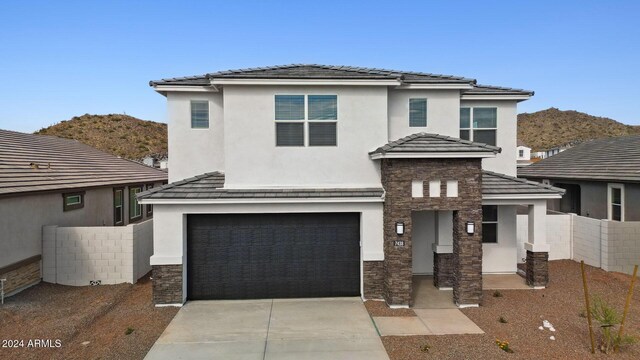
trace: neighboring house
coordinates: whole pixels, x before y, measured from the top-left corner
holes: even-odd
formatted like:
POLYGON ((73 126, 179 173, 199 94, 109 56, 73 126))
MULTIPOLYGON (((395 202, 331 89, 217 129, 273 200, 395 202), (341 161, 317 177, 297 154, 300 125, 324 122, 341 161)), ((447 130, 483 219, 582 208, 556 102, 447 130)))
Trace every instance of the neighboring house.
POLYGON ((583 143, 532 165, 518 170, 518 176, 541 182, 565 189, 566 192, 562 199, 549 200, 549 208, 560 212, 571 213, 593 218, 620 221, 640 221, 640 207, 637 202, 640 198, 640 135, 599 139, 583 143))
POLYGON ((517 103, 533 96, 531 91, 480 85, 475 80, 461 77, 340 66, 290 65, 229 71, 150 82, 153 89, 167 97, 169 142, 172 164, 169 174, 170 184, 138 195, 143 204, 154 204, 154 253, 152 260, 155 304, 181 304, 189 299, 223 299, 346 296, 385 299, 390 306, 411 306, 413 274, 433 274, 436 287, 453 289, 454 302, 461 306, 478 306, 482 296, 482 273, 517 273, 516 206, 529 206, 530 239, 527 245, 527 279, 532 286, 544 286, 547 280, 546 199, 559 198, 563 190, 516 178, 516 149, 517 103))
POLYGON ((5 293, 12 293, 41 280, 42 237, 43 225, 73 226, 105 226, 124 225, 150 218, 153 214, 152 207, 139 204, 136 198, 137 193, 166 183, 167 176, 165 172, 147 167, 134 162, 118 158, 76 141, 49 136, 29 134, 0 130, 0 278, 6 278, 5 293))
POLYGON ((545 159, 558 154, 570 148, 575 145, 573 143, 569 143, 564 145, 556 147, 551 148, 546 150, 540 151, 534 153, 533 156, 541 159, 545 159))
POLYGON ((168 167, 168 158, 166 155, 160 154, 153 154, 145 156, 142 160, 142 163, 147 166, 162 169, 167 169, 168 167))
POLYGON ((517 165, 518 167, 530 165, 532 163, 531 160, 531 148, 527 146, 524 142, 518 139, 517 142, 517 149, 516 147, 517 155, 517 165))

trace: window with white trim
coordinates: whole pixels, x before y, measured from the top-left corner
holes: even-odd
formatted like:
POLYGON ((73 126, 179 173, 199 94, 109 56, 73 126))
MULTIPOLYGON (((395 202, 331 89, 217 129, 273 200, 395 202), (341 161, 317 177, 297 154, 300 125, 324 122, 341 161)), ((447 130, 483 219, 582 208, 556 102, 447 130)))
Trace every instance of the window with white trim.
POLYGON ((135 186, 129 187, 129 217, 130 221, 136 221, 142 219, 142 204, 139 203, 137 199, 137 194, 142 192, 143 188, 141 184, 140 186, 135 186))
POLYGON ((624 221, 624 184, 608 184, 608 219, 615 221, 624 221))
POLYGON ((83 190, 82 192, 66 193, 63 194, 63 211, 68 211, 83 208, 84 206, 84 197, 85 193, 83 190))
POLYGON ((193 100, 190 102, 191 110, 191 128, 198 129, 205 129, 209 128, 209 102, 205 100, 193 100))
POLYGON ((427 98, 409 98, 409 127, 427 127, 427 98))
POLYGON ((462 107, 460 110, 460 138, 463 139, 486 144, 496 146, 497 142, 497 108, 493 107, 462 107))
POLYGON ((482 243, 497 243, 498 215, 498 206, 494 205, 483 205, 482 208, 482 243))
POLYGON ((337 95, 275 95, 276 146, 337 146, 337 95))

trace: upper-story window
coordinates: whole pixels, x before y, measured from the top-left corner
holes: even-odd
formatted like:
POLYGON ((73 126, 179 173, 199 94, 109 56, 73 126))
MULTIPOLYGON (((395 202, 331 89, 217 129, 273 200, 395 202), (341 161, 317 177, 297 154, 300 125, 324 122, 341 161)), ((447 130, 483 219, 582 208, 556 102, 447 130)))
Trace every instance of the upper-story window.
POLYGON ((497 108, 493 107, 464 107, 460 109, 460 138, 463 139, 496 146, 497 114, 497 108))
POLYGON ((200 129, 204 129, 209 128, 209 102, 205 100, 191 100, 191 128, 200 129))
POLYGON ((337 95, 275 95, 276 142, 276 146, 337 146, 337 95))
POLYGON ((409 101, 409 127, 427 127, 427 98, 410 98, 409 101))
POLYGON ((524 150, 520 149, 521 150, 518 150, 519 157, 522 158, 524 157, 524 150))

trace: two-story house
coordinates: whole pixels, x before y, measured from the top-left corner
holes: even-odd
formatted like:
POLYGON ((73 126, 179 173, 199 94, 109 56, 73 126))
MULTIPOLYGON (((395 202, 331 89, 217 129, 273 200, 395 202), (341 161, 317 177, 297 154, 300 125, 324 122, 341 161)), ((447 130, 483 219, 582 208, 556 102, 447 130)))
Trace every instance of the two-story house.
POLYGON ((516 206, 529 206, 529 241, 527 245, 527 282, 532 286, 546 286, 548 247, 545 236, 546 200, 560 197, 563 190, 516 178, 516 104, 533 96, 532 91, 480 85, 473 79, 424 73, 325 65, 290 65, 218 72, 197 76, 151 81, 152 88, 167 98, 169 125, 169 149, 172 161, 168 185, 140 194, 141 203, 155 205, 153 269, 155 304, 181 304, 190 299, 227 299, 349 296, 384 299, 392 307, 411 307, 412 275, 433 274, 437 288, 453 288, 453 301, 460 306, 477 306, 482 300, 482 273, 513 273, 517 272, 516 206))

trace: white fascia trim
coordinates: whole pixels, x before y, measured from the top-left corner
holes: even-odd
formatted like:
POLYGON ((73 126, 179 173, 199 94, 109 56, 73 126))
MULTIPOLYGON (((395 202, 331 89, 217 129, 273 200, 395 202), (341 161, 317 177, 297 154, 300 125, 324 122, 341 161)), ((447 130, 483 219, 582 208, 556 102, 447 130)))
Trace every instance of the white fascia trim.
POLYGON ((374 153, 369 155, 372 160, 376 160, 386 158, 495 158, 496 154, 492 152, 466 152, 426 153, 414 152, 416 153, 408 152, 395 152, 391 153, 374 153))
POLYGON ((473 86, 469 84, 445 84, 447 83, 441 84, 436 83, 424 84, 419 84, 412 83, 408 84, 403 84, 395 88, 399 90, 428 89, 473 89, 473 86))
POLYGON ((383 261, 384 259, 384 253, 382 252, 363 252, 362 257, 364 262, 365 261, 383 261))
POLYGON ((527 100, 531 98, 531 96, 525 95, 490 95, 461 95, 461 100, 518 100, 522 101, 523 100, 527 100))
POLYGON ((182 86, 160 85, 154 86, 154 90, 160 93, 173 92, 219 92, 219 88, 213 85, 203 86, 182 86))
POLYGON ((482 198, 483 201, 488 200, 529 200, 552 199, 560 199, 563 195, 555 194, 492 194, 488 195, 483 195, 482 198))
POLYGON ((150 265, 181 265, 183 264, 183 260, 182 256, 160 256, 152 255, 150 258, 150 265))
POLYGON ((339 79, 212 79, 212 84, 217 85, 332 85, 371 86, 396 86, 402 83, 398 80, 380 80, 346 79, 343 80, 339 79))
POLYGON ((293 203, 381 203, 385 200, 381 197, 360 197, 355 197, 353 198, 251 198, 221 199, 146 199, 138 201, 141 204, 168 204, 175 205, 202 204, 270 204, 293 203))

